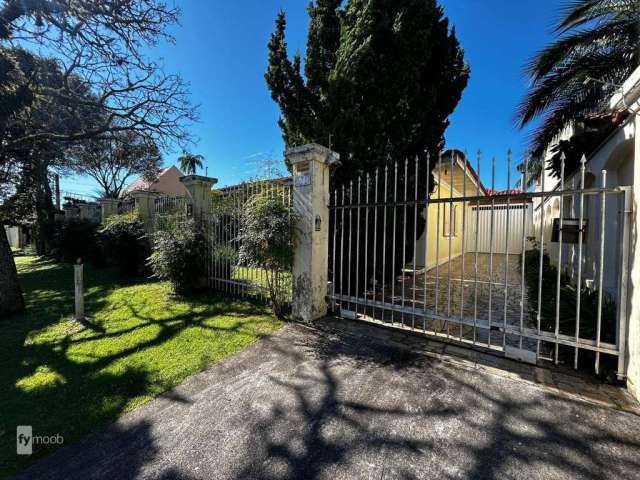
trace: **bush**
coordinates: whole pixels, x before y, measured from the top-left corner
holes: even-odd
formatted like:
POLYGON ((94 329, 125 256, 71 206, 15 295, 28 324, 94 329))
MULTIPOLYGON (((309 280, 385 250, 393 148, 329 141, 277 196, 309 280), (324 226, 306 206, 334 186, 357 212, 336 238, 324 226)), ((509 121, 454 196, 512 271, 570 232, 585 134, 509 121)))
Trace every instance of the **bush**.
POLYGON ((203 288, 206 284, 206 239, 199 226, 191 219, 185 219, 178 216, 170 220, 163 222, 160 229, 152 235, 152 252, 148 260, 148 264, 153 272, 154 276, 171 284, 174 293, 179 294, 189 293, 203 288))
POLYGON ((283 202, 281 196, 256 195, 247 203, 243 212, 240 230, 240 237, 239 264, 250 267, 259 268, 264 271, 273 311, 277 317, 281 318, 285 316, 287 304, 291 294, 290 285, 285 280, 293 265, 295 226, 297 218, 291 208, 283 202))
POLYGON ((75 263, 78 258, 96 263, 101 263, 101 258, 97 238, 97 223, 84 219, 68 219, 54 222, 53 226, 51 254, 56 258, 64 262, 75 263))
POLYGON ((149 242, 146 233, 144 223, 140 221, 135 212, 131 212, 113 216, 107 219, 104 226, 100 232, 100 241, 106 261, 111 264, 117 265, 124 275, 135 276, 145 273, 146 267, 146 260, 150 254, 149 242))
MULTIPOLYGON (((555 331, 557 291, 557 268, 551 264, 549 256, 543 252, 541 320, 541 330, 551 332, 555 331)), ((560 306, 558 322, 560 334, 574 336, 575 332, 577 297, 576 286, 571 284, 571 279, 562 273, 560 279, 560 306)), ((582 287, 580 294, 580 338, 595 340, 597 335, 598 290, 582 287)), ((540 262, 540 253, 539 246, 534 245, 534 249, 525 252, 525 276, 529 298, 534 300, 530 304, 530 314, 532 319, 536 318, 537 314, 540 262)), ((617 306, 616 301, 607 294, 603 293, 601 317, 601 342, 616 343, 617 306)), ((569 363, 573 357, 573 348, 560 348, 560 356, 569 363)), ((589 352, 583 352, 580 358, 590 358, 589 352)), ((607 367, 603 359, 601 370, 605 371, 607 367)))

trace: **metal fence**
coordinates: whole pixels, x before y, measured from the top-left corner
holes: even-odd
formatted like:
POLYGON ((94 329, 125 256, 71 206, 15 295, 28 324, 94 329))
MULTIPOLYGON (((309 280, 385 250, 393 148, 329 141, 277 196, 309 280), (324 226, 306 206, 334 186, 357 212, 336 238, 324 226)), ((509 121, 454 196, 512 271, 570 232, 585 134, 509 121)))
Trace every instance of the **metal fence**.
MULTIPOLYGON (((541 360, 570 363, 577 369, 580 360, 592 362, 596 372, 601 370, 603 355, 619 377, 625 376, 625 347, 631 190, 627 187, 607 187, 604 170, 600 187, 585 188, 584 162, 575 174, 571 188, 566 188, 564 180, 554 190, 546 191, 544 183, 538 191, 512 191, 495 195, 495 161, 492 170, 492 190, 484 190, 479 179, 480 157, 474 170, 469 162, 452 154, 449 158, 428 159, 394 163, 336 189, 331 195, 330 284, 327 295, 336 312, 341 316, 424 333, 442 339, 498 352, 531 363, 541 360), (556 217, 549 219, 549 205, 561 204, 556 217), (615 277, 613 288, 607 288, 605 274, 615 277), (537 205, 538 214, 532 226, 530 211, 537 205), (571 259, 567 259, 567 243, 571 242, 571 259), (486 230, 487 241, 483 243, 479 235, 486 230), (604 247, 609 242, 618 244, 619 248, 604 247), (501 238, 502 249, 495 248, 501 238)), ((507 165, 509 188, 511 184, 511 159, 507 165)), ((521 185, 527 185, 527 179, 521 174, 521 185)))
POLYGON ((168 215, 186 212, 187 199, 183 196, 176 196, 162 195, 154 199, 153 211, 154 215, 168 215))
MULTIPOLYGON (((220 189, 213 191, 209 211, 202 220, 208 240, 208 253, 206 258, 208 271, 209 287, 217 291, 238 296, 269 300, 268 286, 273 272, 241 263, 238 254, 242 243, 239 237, 243 213, 248 202, 256 196, 265 195, 282 200, 284 204, 291 206, 292 198, 292 184, 289 178, 253 181, 220 189)), ((281 288, 291 297, 291 272, 278 272, 278 281, 281 288)))

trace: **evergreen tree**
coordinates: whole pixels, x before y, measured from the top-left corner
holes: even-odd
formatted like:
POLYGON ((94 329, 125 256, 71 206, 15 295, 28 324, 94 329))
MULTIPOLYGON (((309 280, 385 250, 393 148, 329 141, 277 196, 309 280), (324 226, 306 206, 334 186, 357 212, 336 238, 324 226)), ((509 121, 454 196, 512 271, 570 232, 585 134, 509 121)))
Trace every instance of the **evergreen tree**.
POLYGON ((275 30, 269 43, 269 65, 265 77, 273 98, 281 110, 280 126, 287 146, 313 142, 329 145, 340 154, 344 165, 336 174, 336 183, 347 180, 362 171, 368 171, 385 163, 389 157, 398 160, 424 154, 425 150, 434 154, 442 147, 444 132, 448 125, 448 117, 454 110, 468 81, 469 69, 453 29, 435 0, 349 0, 344 7, 340 0, 317 0, 309 6, 310 24, 306 52, 304 77, 301 71, 301 59, 299 53, 289 58, 286 40, 286 19, 283 11, 278 14, 275 30))
MULTIPOLYGON (((404 179, 404 160, 423 156, 428 152, 435 158, 444 145, 444 132, 449 125, 448 118, 457 105, 468 82, 470 71, 455 33, 436 0, 317 0, 309 6, 310 24, 306 50, 304 76, 301 71, 301 56, 297 54, 290 58, 287 51, 285 13, 280 11, 276 20, 276 28, 269 43, 269 64, 265 77, 273 99, 281 109, 279 123, 287 147, 313 142, 329 146, 341 155, 342 166, 332 174, 332 188, 337 188, 365 173, 373 173, 375 168, 400 162, 398 185, 408 184, 412 193, 416 184, 419 197, 424 198, 428 189, 423 170, 417 180, 411 167, 404 179)), ((396 264, 396 271, 385 270, 386 282, 395 277, 412 256, 414 244, 398 242, 396 250, 386 249, 387 265, 396 264)), ((406 222, 406 238, 418 238, 424 228, 424 221, 420 215, 414 232, 413 222, 406 222)), ((396 233, 390 223, 386 232, 375 232, 390 237, 396 233)), ((361 258, 359 275, 362 279, 365 260, 361 258)), ((347 281, 338 271, 335 282, 347 281)), ((374 274, 379 280, 383 274, 379 271, 374 274)), ((350 222, 348 228, 356 229, 350 222)), ((356 200, 345 198, 348 203, 356 200)))

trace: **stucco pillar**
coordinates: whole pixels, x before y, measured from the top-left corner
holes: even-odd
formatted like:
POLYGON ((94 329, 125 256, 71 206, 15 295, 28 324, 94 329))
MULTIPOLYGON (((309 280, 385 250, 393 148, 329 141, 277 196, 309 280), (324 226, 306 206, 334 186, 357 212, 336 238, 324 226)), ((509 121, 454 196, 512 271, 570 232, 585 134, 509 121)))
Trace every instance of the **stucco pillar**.
POLYGON ((157 192, 146 190, 136 190, 130 193, 135 202, 135 208, 141 221, 148 226, 153 218, 154 206, 154 201, 158 194, 157 192))
POLYGON ((639 242, 640 226, 640 115, 635 115, 635 133, 633 180, 633 206, 629 262, 631 274, 630 293, 627 312, 629 316, 627 339, 627 389, 640 401, 640 246, 639 242))
POLYGON ((116 199, 102 199, 100 201, 102 214, 101 215, 101 220, 103 224, 108 218, 117 214, 118 212, 118 207, 119 201, 116 199))
POLYGON ((295 319, 310 322, 326 316, 327 311, 326 296, 327 292, 329 225, 329 191, 330 169, 331 165, 339 165, 339 155, 325 147, 315 144, 310 144, 286 150, 285 154, 293 170, 293 205, 299 220, 294 257, 292 314, 295 319))
POLYGON ((191 206, 192 211, 188 212, 197 218, 201 218, 203 214, 208 213, 211 196, 211 187, 219 181, 215 178, 195 175, 190 175, 181 177, 180 180, 188 191, 191 197, 189 203, 191 206))

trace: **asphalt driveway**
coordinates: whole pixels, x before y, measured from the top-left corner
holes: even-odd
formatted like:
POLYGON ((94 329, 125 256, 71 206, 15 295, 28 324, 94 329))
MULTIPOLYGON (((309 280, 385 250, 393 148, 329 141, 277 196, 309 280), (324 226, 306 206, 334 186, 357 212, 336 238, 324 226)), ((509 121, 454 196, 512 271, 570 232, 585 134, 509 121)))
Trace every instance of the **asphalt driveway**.
POLYGON ((490 370, 474 369, 331 330, 289 326, 124 417, 111 426, 59 451, 24 473, 22 478, 109 479, 121 478, 246 479, 426 479, 499 478, 530 479, 579 478, 618 479, 640 478, 640 416, 561 396, 529 382, 493 374, 490 370))

